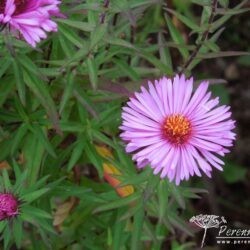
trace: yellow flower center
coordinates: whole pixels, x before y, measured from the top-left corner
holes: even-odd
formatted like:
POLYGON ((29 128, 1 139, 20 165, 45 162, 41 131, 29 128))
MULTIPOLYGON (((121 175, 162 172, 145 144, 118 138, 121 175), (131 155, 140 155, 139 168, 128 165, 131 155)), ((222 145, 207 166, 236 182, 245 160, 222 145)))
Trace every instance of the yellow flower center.
POLYGON ((189 137, 189 136, 191 132, 191 124, 190 122, 185 116, 177 114, 178 115, 171 115, 167 117, 166 118, 163 124, 163 134, 166 139, 170 142, 179 145, 185 143, 189 137))

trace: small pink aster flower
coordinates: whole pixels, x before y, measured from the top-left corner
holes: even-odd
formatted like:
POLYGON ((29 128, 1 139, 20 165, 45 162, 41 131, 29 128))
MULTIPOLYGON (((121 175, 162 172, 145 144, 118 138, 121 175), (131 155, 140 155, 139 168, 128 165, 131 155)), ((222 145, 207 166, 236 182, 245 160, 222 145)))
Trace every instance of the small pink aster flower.
POLYGON ((230 151, 226 148, 231 146, 236 134, 231 131, 235 126, 235 122, 231 118, 230 106, 218 106, 219 102, 219 98, 211 99, 211 92, 207 92, 208 86, 208 82, 202 82, 198 88, 193 92, 193 79, 186 79, 183 74, 180 78, 178 75, 172 80, 164 77, 153 84, 149 81, 148 90, 141 86, 141 92, 137 92, 134 97, 131 97, 122 113, 123 122, 120 128, 123 132, 120 137, 127 143, 126 152, 134 152, 133 158, 137 163, 138 167, 142 168, 148 164, 154 169, 153 173, 156 174, 160 173, 161 178, 168 177, 171 182, 175 179, 177 185, 184 179, 188 180, 190 176, 196 175, 201 176, 201 169, 207 176, 211 177, 212 166, 222 171, 223 161, 217 156, 223 156, 230 151))
POLYGON ((0 24, 4 26, 4 25, 8 25, 13 33, 19 32, 23 37, 31 46, 35 47, 36 43, 40 42, 41 39, 45 39, 47 37, 46 32, 57 31, 57 24, 51 20, 51 16, 61 16, 58 6, 61 2, 57 0, 0 0, 0 24))
POLYGON ((17 215, 18 215, 18 201, 16 197, 12 194, 8 193, 0 193, 0 221, 14 217, 17 215))

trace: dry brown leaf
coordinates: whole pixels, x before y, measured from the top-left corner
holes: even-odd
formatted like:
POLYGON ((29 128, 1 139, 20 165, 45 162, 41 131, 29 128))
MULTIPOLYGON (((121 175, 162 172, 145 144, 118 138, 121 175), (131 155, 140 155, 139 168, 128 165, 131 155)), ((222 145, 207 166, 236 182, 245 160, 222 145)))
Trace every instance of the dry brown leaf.
POLYGON ((69 215, 69 214, 75 205, 77 200, 75 197, 71 197, 70 199, 63 203, 59 205, 58 206, 56 211, 54 215, 53 226, 58 227, 60 231, 60 228, 65 220, 69 215))

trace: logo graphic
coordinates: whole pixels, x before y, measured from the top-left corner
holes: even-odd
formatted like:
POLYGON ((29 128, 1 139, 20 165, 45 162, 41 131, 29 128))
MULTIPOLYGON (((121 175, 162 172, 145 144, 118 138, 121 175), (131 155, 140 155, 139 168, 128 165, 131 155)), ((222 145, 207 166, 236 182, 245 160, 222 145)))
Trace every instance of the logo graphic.
POLYGON ((191 222, 195 224, 199 227, 204 229, 203 239, 202 240, 201 245, 201 249, 204 245, 204 244, 206 236, 207 230, 210 228, 219 228, 220 224, 224 223, 228 223, 227 222, 223 216, 211 215, 207 215, 199 214, 201 215, 194 216, 190 219, 190 223, 191 222))

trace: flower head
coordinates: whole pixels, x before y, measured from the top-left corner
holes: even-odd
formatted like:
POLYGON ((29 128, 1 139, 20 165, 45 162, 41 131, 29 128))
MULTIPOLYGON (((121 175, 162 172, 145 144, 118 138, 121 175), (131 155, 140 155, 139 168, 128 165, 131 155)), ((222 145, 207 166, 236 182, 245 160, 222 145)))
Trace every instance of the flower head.
POLYGON ((19 213, 18 209, 19 203, 17 199, 13 194, 9 193, 0 193, 0 221, 14 217, 19 213))
POLYGON ((2 0, 0 3, 0 24, 9 26, 11 31, 16 34, 20 33, 25 40, 34 48, 39 41, 47 37, 46 32, 57 31, 57 24, 51 20, 51 16, 61 16, 58 6, 61 2, 57 0, 2 0))
POLYGON ((154 174, 160 173, 161 178, 168 177, 171 182, 175 179, 177 185, 184 179, 188 180, 190 176, 196 175, 201 176, 201 169, 207 176, 211 177, 212 166, 222 171, 223 161, 217 156, 223 156, 230 151, 226 148, 231 146, 236 134, 231 131, 235 126, 231 116, 230 107, 224 105, 219 107, 219 98, 211 98, 211 92, 208 92, 208 82, 202 82, 198 88, 193 92, 193 79, 186 79, 183 74, 180 78, 177 74, 173 80, 164 77, 154 83, 149 82, 148 89, 141 87, 141 92, 136 92, 134 97, 131 97, 122 113, 123 123, 120 129, 123 130, 121 137, 127 143, 126 152, 134 152, 133 158, 137 163, 138 167, 142 168, 149 163, 154 170, 154 174))

